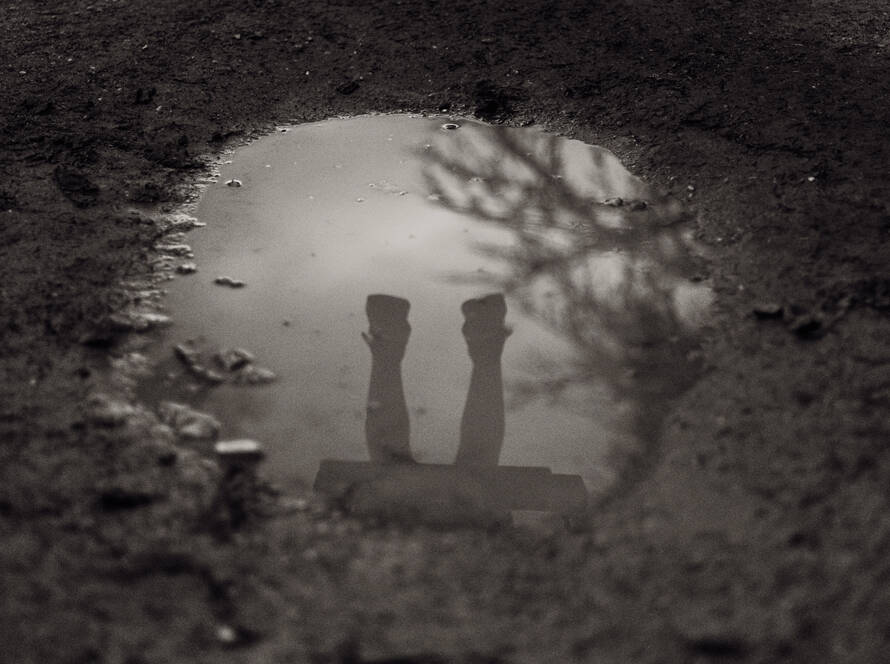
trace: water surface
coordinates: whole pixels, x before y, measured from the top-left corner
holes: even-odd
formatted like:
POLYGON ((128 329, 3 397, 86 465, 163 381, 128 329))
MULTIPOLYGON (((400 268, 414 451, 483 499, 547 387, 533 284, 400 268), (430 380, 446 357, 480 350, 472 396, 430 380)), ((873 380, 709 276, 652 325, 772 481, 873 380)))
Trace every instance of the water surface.
POLYGON ((473 470, 483 486, 516 486, 551 472, 572 491, 603 492, 614 482, 625 454, 644 449, 658 436, 662 406, 694 379, 695 330, 711 298, 707 287, 695 282, 681 206, 632 176, 609 151, 532 129, 510 129, 454 119, 459 128, 443 128, 444 119, 381 114, 290 127, 238 149, 203 196, 195 215, 208 225, 189 234, 199 270, 172 282, 167 304, 175 322, 155 347, 161 366, 150 391, 156 396, 184 398, 223 421, 223 436, 261 440, 269 453, 264 472, 282 484, 313 483, 322 466, 322 483, 376 468, 421 464, 421 483, 451 482, 461 468, 473 470), (203 348, 247 348, 279 377, 269 386, 201 385, 172 358, 171 345, 191 339, 203 348), (241 289, 213 283, 220 275, 245 282, 241 289))

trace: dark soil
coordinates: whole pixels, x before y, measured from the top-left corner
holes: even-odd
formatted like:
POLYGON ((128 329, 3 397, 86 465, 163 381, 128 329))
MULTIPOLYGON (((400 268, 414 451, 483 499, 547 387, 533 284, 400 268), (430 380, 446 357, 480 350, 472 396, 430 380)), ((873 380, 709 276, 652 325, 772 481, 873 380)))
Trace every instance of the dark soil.
POLYGON ((434 1, 335 2, 42 0, 3 3, 0 84, 0 441, 0 659, 15 663, 303 662, 890 662, 890 416, 890 275, 887 271, 890 230, 890 66, 890 11, 874 0, 528 2, 434 1), (707 373, 672 404, 658 450, 646 450, 620 490, 574 532, 452 530, 359 524, 326 504, 281 499, 173 439, 154 413, 136 403, 122 373, 104 369, 128 363, 138 342, 109 328, 109 315, 148 295, 120 284, 148 274, 160 228, 151 215, 185 202, 213 155, 278 123, 398 109, 470 115, 508 124, 535 123, 614 150, 637 174, 689 201, 718 298, 701 350, 707 373), (114 403, 88 399, 96 391, 113 395, 114 403))

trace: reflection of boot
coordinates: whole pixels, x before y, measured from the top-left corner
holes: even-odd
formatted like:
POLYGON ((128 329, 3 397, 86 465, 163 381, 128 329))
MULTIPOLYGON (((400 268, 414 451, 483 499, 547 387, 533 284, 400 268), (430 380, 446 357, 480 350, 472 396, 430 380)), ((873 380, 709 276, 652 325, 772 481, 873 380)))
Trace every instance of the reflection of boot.
POLYGON ((462 331, 467 343, 469 353, 473 362, 486 361, 499 361, 505 340, 511 332, 503 325, 507 309, 503 295, 498 292, 464 302, 461 307, 465 320, 462 331))
POLYGON ((411 329, 406 317, 411 306, 408 300, 390 295, 380 294, 375 294, 367 296, 366 311, 369 323, 369 333, 362 333, 363 338, 369 344, 373 357, 392 362, 400 362, 404 356, 405 350, 411 329))
POLYGON ((402 383, 401 366, 411 329, 407 319, 410 303, 405 299, 383 294, 374 294, 367 297, 366 310, 369 322, 369 332, 361 334, 371 350, 372 364, 368 396, 365 427, 366 439, 372 461, 386 463, 411 461, 409 420, 402 383))
POLYGON ((505 420, 501 366, 501 354, 509 331, 504 324, 506 305, 502 294, 491 294, 484 297, 464 302, 462 306, 465 322, 462 329, 473 365, 469 388, 461 422, 460 443, 455 463, 459 465, 474 465, 497 466, 504 438, 505 420))

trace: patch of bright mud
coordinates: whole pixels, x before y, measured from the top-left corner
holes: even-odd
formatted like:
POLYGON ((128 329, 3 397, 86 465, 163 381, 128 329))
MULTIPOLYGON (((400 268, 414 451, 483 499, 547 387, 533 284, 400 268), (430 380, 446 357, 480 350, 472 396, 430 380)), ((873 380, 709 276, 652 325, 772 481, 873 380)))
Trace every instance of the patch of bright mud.
MULTIPOLYGON (((384 114, 295 126, 239 148, 201 199, 196 215, 207 226, 189 234, 198 272, 172 281, 167 303, 175 324, 159 333, 157 376, 144 387, 149 399, 180 399, 211 413, 222 423, 222 437, 259 439, 267 449, 266 476, 286 486, 301 482, 331 489, 360 479, 378 501, 450 493, 455 502, 480 501, 499 510, 559 510, 577 507, 588 492, 603 493, 614 483, 628 454, 644 454, 657 437, 664 405, 695 378, 695 329, 710 301, 709 289, 689 279, 695 271, 678 201, 660 196, 628 171, 607 151, 531 129, 506 129, 461 120, 446 128, 443 120, 384 114), (247 385, 235 380, 205 380, 174 357, 173 346, 189 341, 188 353, 243 348, 278 377, 269 384, 247 385)), ((217 375, 233 369, 218 361, 217 375)))

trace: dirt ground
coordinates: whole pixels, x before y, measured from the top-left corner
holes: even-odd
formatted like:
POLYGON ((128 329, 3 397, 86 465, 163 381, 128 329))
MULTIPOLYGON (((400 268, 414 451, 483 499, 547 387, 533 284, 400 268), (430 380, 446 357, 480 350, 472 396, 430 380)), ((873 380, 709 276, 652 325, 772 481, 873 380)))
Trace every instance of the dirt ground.
POLYGON ((0 538, 0 660, 18 663, 305 662, 890 662, 890 340, 888 252, 890 233, 890 11, 874 0, 635 0, 548 2, 382 0, 378 2, 11 0, 0 6, 0 118, 0 538), (622 486, 573 531, 373 526, 351 519, 330 505, 244 486, 217 493, 223 472, 208 455, 175 439, 116 372, 138 345, 111 314, 155 295, 139 291, 162 233, 156 214, 185 202, 219 150, 281 123, 398 109, 470 115, 515 125, 531 122, 614 150, 636 174, 688 201, 718 300, 701 349, 707 372, 665 414, 661 445, 641 456, 622 486))

